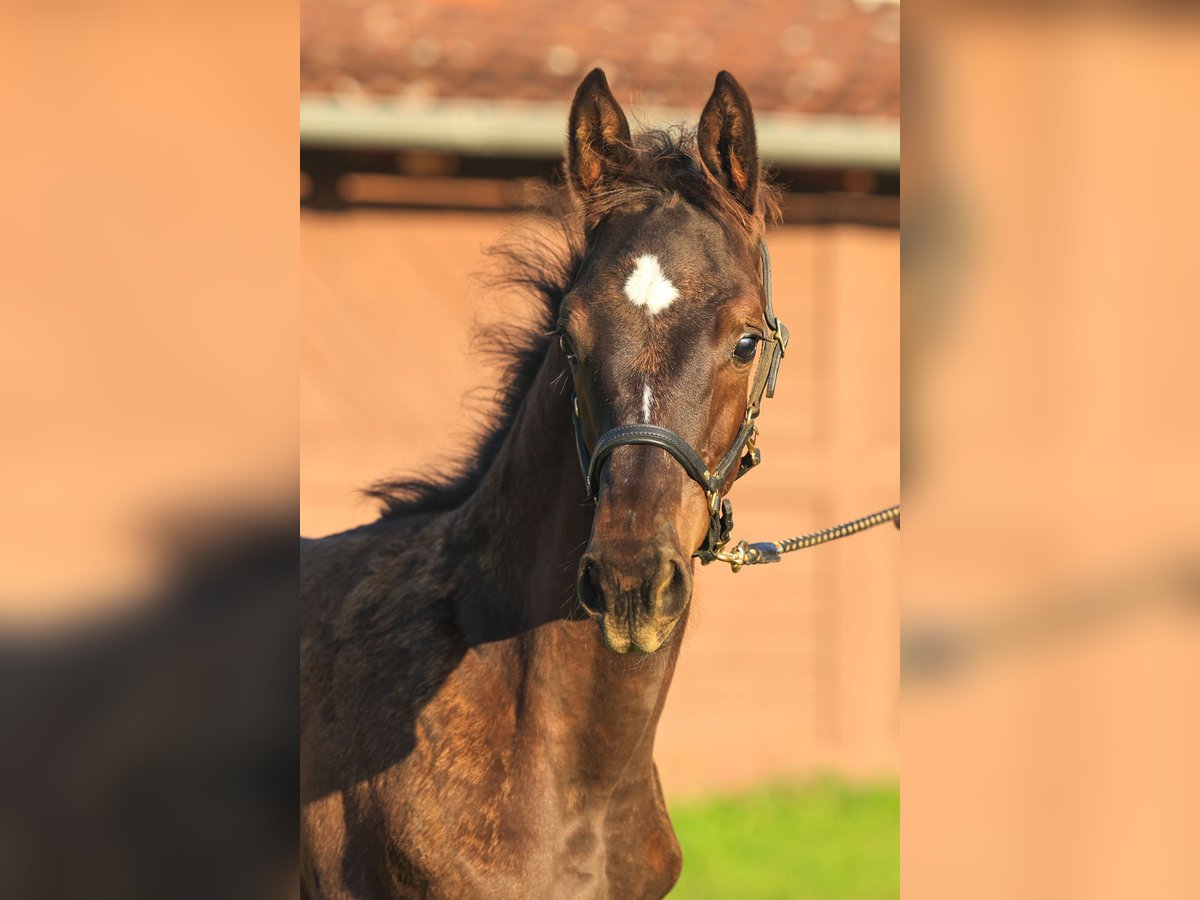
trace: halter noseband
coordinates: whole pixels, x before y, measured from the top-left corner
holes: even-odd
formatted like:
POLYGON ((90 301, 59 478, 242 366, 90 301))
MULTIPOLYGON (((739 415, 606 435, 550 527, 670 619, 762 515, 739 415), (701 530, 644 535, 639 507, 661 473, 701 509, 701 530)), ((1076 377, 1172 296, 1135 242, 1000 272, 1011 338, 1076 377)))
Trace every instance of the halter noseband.
POLYGON ((633 424, 616 427, 602 434, 590 454, 584 438, 577 397, 573 398, 572 414, 580 463, 588 498, 594 501, 598 498, 600 472, 605 461, 618 446, 638 444, 656 446, 666 450, 703 489, 708 502, 710 522, 707 538, 694 555, 704 564, 710 563, 729 540, 733 525, 731 501, 722 498, 722 490, 732 471, 735 481, 760 463, 761 455, 755 444, 757 432, 756 421, 764 394, 768 398, 773 396, 779 367, 788 342, 788 330, 773 312, 770 256, 765 241, 760 241, 765 300, 765 318, 769 333, 764 337, 744 419, 732 445, 713 469, 709 469, 698 452, 677 433, 667 428, 650 424, 633 424))

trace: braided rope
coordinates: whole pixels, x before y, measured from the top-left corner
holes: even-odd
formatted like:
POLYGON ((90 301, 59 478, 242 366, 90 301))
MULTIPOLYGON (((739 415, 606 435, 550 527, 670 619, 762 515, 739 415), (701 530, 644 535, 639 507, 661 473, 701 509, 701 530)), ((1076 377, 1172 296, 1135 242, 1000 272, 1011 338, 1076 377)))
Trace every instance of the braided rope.
POLYGON ((819 545, 869 529, 893 520, 899 528, 900 506, 896 505, 884 510, 832 527, 791 538, 783 541, 750 543, 744 540, 729 550, 718 551, 713 558, 729 564, 735 573, 747 565, 755 565, 779 561, 782 554, 819 545))
POLYGON ((781 554, 815 546, 854 534, 890 521, 899 520, 901 506, 897 505, 884 510, 833 527, 799 536, 774 544, 781 554))

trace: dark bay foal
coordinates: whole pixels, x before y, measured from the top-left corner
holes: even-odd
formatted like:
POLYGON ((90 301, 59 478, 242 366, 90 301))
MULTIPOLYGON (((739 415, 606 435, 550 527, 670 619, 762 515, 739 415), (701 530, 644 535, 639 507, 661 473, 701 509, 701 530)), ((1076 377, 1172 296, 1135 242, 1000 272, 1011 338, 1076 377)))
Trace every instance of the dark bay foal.
POLYGON ((377 489, 389 509, 377 523, 305 544, 302 559, 301 703, 302 885, 307 897, 661 897, 674 885, 682 864, 652 758, 654 738, 687 621, 695 553, 709 530, 709 502, 699 484, 660 446, 626 445, 615 448, 598 474, 596 505, 586 501, 571 421, 575 394, 585 447, 619 424, 644 423, 671 428, 712 467, 739 434, 766 324, 758 245, 775 196, 760 178, 751 105, 735 79, 721 72, 695 132, 649 132, 635 141, 602 72, 595 70, 580 84, 570 113, 566 170, 573 207, 560 218, 567 247, 557 259, 533 252, 515 259, 518 278, 541 296, 545 319, 514 353, 498 423, 460 474, 445 481, 395 483, 377 489))

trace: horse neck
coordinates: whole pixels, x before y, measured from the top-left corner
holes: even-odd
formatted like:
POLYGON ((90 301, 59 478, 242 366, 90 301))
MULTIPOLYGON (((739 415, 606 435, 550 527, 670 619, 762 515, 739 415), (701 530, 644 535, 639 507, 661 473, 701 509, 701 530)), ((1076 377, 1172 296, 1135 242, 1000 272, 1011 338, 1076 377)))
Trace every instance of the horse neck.
POLYGON ((549 352, 518 411, 507 439, 464 512, 458 530, 469 545, 459 551, 475 557, 480 576, 478 589, 460 599, 459 620, 470 644, 503 660, 521 711, 518 724, 532 740, 553 748, 563 779, 610 785, 639 753, 648 767, 653 735, 669 687, 685 622, 681 621, 671 644, 649 657, 621 656, 604 647, 596 623, 584 617, 574 589, 578 566, 590 534, 595 507, 586 501, 571 422, 571 392, 564 359, 555 345, 549 352))
POLYGON ((463 596, 462 622, 472 643, 512 636, 573 614, 578 608, 574 586, 579 561, 590 534, 594 509, 585 497, 571 426, 571 389, 565 361, 557 347, 551 348, 518 408, 509 432, 475 493, 462 511, 456 529, 463 544, 458 551, 479 566, 478 584, 463 596), (472 627, 485 627, 487 634, 471 634, 472 627))

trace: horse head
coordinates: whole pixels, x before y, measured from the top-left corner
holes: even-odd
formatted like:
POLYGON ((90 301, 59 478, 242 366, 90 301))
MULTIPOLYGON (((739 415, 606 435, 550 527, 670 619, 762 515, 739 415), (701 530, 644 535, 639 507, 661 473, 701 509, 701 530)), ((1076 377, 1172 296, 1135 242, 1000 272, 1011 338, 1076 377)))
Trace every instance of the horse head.
POLYGON ((569 114, 566 177, 583 220, 584 254, 579 273, 561 306, 557 330, 574 385, 581 457, 587 470, 587 489, 597 504, 590 539, 579 566, 577 588, 582 607, 599 622, 605 643, 615 652, 654 652, 670 639, 693 595, 693 555, 712 552, 727 490, 753 454, 753 421, 768 376, 783 348, 764 284, 762 237, 770 194, 761 177, 749 97, 731 75, 721 72, 691 141, 653 131, 634 142, 625 115, 598 68, 580 84, 569 114))

